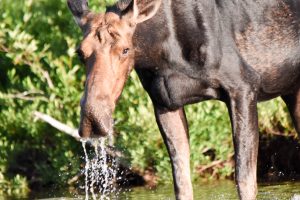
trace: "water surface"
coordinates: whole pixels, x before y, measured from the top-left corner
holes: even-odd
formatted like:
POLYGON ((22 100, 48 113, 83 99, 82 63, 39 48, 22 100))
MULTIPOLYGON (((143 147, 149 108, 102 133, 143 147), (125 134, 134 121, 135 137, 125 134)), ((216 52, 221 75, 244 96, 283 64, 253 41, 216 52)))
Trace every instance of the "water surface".
MULTIPOLYGON (((230 181, 210 181, 212 182, 194 183, 194 200, 236 200, 238 199, 234 182, 230 181)), ((300 182, 283 182, 285 183, 259 184, 259 189, 258 200, 291 200, 292 196, 296 200, 300 200, 300 182)), ((171 184, 169 185, 160 186, 155 189, 150 190, 143 187, 133 188, 129 191, 123 192, 117 198, 113 197, 112 199, 129 200, 174 200, 175 198, 173 192, 173 187, 171 184)), ((34 198, 38 199, 56 200, 63 199, 84 199, 84 195, 75 197, 77 195, 67 194, 66 193, 62 196, 59 194, 50 194, 54 198, 46 198, 39 195, 34 198)), ((47 197, 50 197, 48 193, 47 197)))

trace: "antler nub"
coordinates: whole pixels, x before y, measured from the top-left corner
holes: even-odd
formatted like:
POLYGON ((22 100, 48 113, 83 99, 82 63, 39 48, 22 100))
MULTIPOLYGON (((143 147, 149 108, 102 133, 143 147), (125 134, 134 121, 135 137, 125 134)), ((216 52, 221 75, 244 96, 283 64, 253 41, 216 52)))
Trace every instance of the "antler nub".
POLYGON ((134 0, 119 0, 116 4, 117 7, 122 11, 126 10, 132 2, 134 0))
POLYGON ((68 6, 73 14, 75 16, 73 17, 79 18, 83 17, 88 11, 89 13, 88 2, 87 0, 68 0, 67 2, 68 6))
POLYGON ((88 4, 88 0, 67 0, 67 3, 69 8, 72 13, 77 24, 82 28, 83 28, 86 22, 85 17, 89 12, 88 4))

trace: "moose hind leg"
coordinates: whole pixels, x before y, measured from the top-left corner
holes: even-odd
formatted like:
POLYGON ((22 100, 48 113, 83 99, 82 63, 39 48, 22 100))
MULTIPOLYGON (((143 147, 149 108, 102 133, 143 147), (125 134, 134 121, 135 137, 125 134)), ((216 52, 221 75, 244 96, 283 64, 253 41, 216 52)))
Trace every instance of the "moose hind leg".
POLYGON ((282 97, 282 98, 287 106, 289 111, 294 125, 299 137, 300 137, 300 89, 299 89, 294 93, 289 95, 283 96, 282 97))

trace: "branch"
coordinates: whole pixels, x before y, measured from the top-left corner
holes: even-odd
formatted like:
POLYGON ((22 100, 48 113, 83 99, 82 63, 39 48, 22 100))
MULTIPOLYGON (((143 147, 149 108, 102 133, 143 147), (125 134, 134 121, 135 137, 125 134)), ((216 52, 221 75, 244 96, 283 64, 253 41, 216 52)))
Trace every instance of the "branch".
POLYGON ((43 96, 32 96, 35 95, 43 95, 43 93, 39 91, 24 91, 24 92, 12 94, 0 94, 0 98, 17 99, 19 99, 29 101, 34 101, 38 99, 42 101, 48 102, 47 101, 47 99, 43 96))
POLYGON ((71 127, 67 125, 62 123, 48 115, 41 113, 37 111, 34 111, 33 115, 38 119, 39 119, 49 124, 55 128, 71 136, 77 140, 79 141, 81 137, 79 136, 78 131, 78 130, 71 127))
POLYGON ((199 173, 201 173, 208 169, 212 168, 221 164, 225 162, 227 162, 227 159, 226 161, 222 160, 217 160, 215 161, 214 161, 207 165, 199 167, 198 172, 199 173))
POLYGON ((8 47, 7 49, 4 45, 0 45, 0 52, 8 53, 9 49, 8 51, 8 47))
POLYGON ((54 87, 54 85, 52 81, 48 72, 49 71, 43 70, 41 71, 48 84, 48 85, 52 90, 54 87))
MULTIPOLYGON (((37 111, 34 111, 33 114, 36 118, 41 120, 49 124, 60 131, 65 133, 74 138, 78 141, 80 141, 81 138, 78 133, 78 129, 75 129, 67 125, 62 123, 50 116, 37 111)), ((113 157, 123 157, 124 155, 119 151, 112 146, 107 146, 106 150, 109 155, 113 157)))
POLYGON ((199 169, 197 169, 200 174, 209 169, 211 169, 217 167, 217 168, 220 167, 226 163, 227 163, 231 162, 232 158, 234 155, 232 152, 230 155, 229 153, 227 160, 216 160, 207 165, 196 167, 199 169))

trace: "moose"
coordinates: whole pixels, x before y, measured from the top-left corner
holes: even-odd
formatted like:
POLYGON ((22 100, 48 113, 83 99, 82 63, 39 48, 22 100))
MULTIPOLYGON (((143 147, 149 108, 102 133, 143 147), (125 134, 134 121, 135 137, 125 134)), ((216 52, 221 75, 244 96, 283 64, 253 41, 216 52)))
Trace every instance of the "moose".
POLYGON ((144 88, 152 100, 157 123, 171 159, 172 170, 176 199, 185 200, 194 199, 190 174, 190 157, 188 126, 184 109, 185 105, 212 99, 224 102, 228 109, 231 121, 235 154, 235 179, 240 200, 255 200, 257 193, 257 160, 259 135, 258 124, 257 103, 280 96, 286 104, 297 132, 300 133, 300 0, 130 0, 120 0, 108 8, 105 13, 94 13, 89 10, 87 0, 67 0, 68 6, 83 34, 83 38, 77 50, 77 54, 86 67, 86 77, 85 90, 81 102, 81 115, 79 133, 81 137, 97 137, 104 136, 113 131, 113 122, 112 115, 127 78, 131 71, 135 69, 144 88))

